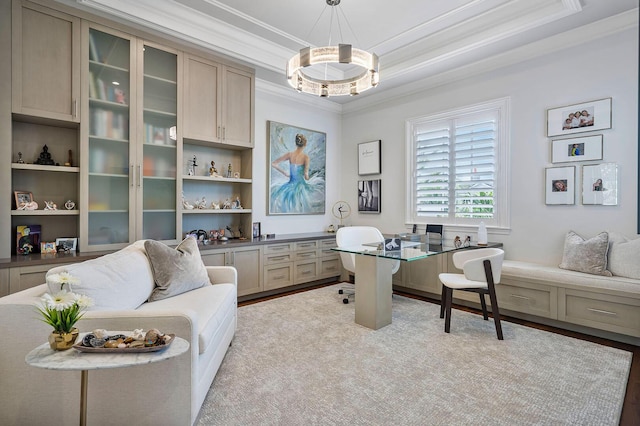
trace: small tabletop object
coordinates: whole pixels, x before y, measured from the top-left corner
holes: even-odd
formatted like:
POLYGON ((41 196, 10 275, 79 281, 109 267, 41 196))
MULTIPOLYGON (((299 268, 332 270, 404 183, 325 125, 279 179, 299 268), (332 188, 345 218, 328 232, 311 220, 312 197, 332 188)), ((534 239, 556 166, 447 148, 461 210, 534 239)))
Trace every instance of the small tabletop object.
MULTIPOLYGON (((92 353, 80 352, 74 349, 70 349, 63 351, 55 351, 51 349, 48 342, 37 347, 27 354, 25 358, 26 363, 35 367, 53 370, 81 370, 80 417, 79 425, 83 426, 87 424, 87 397, 88 375, 89 370, 116 368, 154 363, 175 357, 182 354, 188 350, 190 345, 185 339, 175 336, 172 344, 165 349, 153 352, 133 353, 116 352, 112 353, 92 353)), ((129 332, 113 331, 112 334, 125 334, 129 332)), ((86 332, 77 337, 80 341, 86 332)))

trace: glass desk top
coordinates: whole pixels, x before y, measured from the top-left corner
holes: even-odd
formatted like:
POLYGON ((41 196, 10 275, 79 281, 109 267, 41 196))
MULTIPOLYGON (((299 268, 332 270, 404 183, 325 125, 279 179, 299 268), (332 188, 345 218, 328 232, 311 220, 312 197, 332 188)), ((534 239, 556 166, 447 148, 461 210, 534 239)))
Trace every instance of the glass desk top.
POLYGON ((483 248, 501 248, 503 243, 494 243, 490 242, 486 245, 479 246, 478 244, 473 242, 467 246, 457 247, 450 243, 438 244, 423 242, 405 240, 398 238, 387 238, 384 243, 368 243, 354 246, 336 247, 331 249, 336 251, 398 260, 405 261, 413 261, 429 257, 459 250, 463 250, 483 248))

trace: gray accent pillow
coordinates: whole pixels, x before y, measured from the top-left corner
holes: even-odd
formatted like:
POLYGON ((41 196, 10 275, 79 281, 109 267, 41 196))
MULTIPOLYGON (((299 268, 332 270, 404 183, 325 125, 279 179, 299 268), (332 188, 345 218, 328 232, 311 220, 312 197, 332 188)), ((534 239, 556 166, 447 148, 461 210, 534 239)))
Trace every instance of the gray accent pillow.
POLYGON ((144 245, 152 270, 156 286, 149 297, 148 301, 161 300, 202 287, 210 283, 206 269, 201 257, 196 239, 192 237, 187 237, 174 249, 158 241, 150 240, 145 241, 144 245))
POLYGON ((619 276, 636 279, 640 279, 640 238, 629 239, 622 235, 614 232, 610 232, 609 237, 608 270, 615 276, 619 276))
POLYGON ((592 238, 587 240, 570 230, 566 235, 562 262, 559 266, 559 268, 598 275, 612 276, 611 272, 607 270, 607 254, 609 246, 607 232, 603 232, 592 238))

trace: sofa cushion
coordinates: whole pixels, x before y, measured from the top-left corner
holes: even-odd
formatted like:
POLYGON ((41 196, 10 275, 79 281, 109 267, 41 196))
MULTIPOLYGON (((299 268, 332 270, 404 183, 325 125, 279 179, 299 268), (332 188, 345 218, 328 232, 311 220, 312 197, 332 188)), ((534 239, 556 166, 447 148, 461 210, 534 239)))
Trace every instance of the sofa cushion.
POLYGON ((615 276, 620 276, 629 278, 640 279, 640 261, 638 253, 640 253, 640 238, 633 239, 629 239, 620 234, 612 232, 609 236, 608 270, 615 276))
POLYGON ((169 298, 146 303, 139 307, 138 311, 153 311, 174 310, 191 311, 197 328, 199 350, 200 354, 205 353, 209 347, 217 345, 217 340, 221 330, 226 330, 226 323, 236 309, 237 299, 236 288, 234 284, 217 284, 207 286, 169 298))
POLYGON ((144 245, 151 267, 156 286, 149 297, 148 301, 160 300, 202 287, 210 283, 205 266, 200 255, 197 240, 191 236, 184 239, 174 250, 161 242, 150 240, 145 241, 144 245))
POLYGON ((607 269, 608 237, 608 233, 603 232, 594 237, 587 240, 570 230, 566 235, 562 262, 559 266, 560 268, 597 275, 611 276, 612 274, 607 269))
MULTIPOLYGON (((79 263, 64 266, 54 267, 47 272, 47 276, 60 273, 65 271, 80 281, 71 286, 71 291, 91 297, 94 303, 90 310, 135 309, 147 300, 154 287, 153 275, 144 248, 144 241, 137 242, 113 253, 79 263)), ((49 291, 56 294, 60 289, 50 285, 49 291)))

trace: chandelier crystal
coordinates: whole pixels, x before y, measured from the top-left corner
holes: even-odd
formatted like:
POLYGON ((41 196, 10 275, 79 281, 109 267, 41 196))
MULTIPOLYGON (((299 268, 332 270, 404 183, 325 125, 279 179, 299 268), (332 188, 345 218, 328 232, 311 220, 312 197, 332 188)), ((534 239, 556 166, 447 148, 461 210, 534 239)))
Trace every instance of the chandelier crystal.
MULTIPOLYGON (((351 44, 338 44, 337 46, 311 47, 302 48, 299 53, 292 57, 287 64, 286 73, 289 84, 298 91, 323 97, 349 95, 356 95, 376 86, 379 82, 378 63, 377 55, 357 48, 353 48, 351 44), (308 72, 313 66, 322 64, 343 64, 356 66, 360 68, 360 72, 349 78, 333 80, 314 77, 308 72)), ((325 0, 329 6, 337 6, 341 0, 325 0)))

